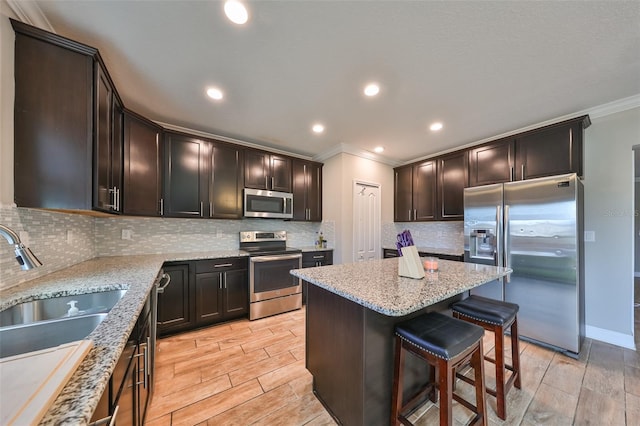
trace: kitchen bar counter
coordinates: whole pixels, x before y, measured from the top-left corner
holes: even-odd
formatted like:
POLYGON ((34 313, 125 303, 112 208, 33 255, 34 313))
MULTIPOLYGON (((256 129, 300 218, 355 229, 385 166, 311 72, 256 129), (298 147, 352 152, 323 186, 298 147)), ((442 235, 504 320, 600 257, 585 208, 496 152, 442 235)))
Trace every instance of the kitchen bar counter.
MULTIPOLYGON (((308 286, 306 314, 306 366, 313 376, 313 390, 331 414, 343 425, 389 425, 393 369, 394 327, 397 323, 432 310, 445 311, 452 301, 458 300, 465 291, 506 275, 510 269, 451 261, 439 260, 439 271, 418 280, 398 276, 398 258, 294 270, 292 274, 312 284, 308 286)), ((410 355, 405 362, 405 395, 412 395, 425 384, 429 376, 427 364, 410 355)))
POLYGON ((117 289, 127 289, 126 294, 111 310, 105 319, 87 338, 93 341, 93 347, 63 389, 42 420, 41 425, 73 424, 80 425, 88 423, 106 386, 159 272, 164 262, 246 256, 246 252, 236 250, 152 255, 106 257, 92 259, 5 290, 0 293, 0 311, 19 303, 39 299, 117 289))

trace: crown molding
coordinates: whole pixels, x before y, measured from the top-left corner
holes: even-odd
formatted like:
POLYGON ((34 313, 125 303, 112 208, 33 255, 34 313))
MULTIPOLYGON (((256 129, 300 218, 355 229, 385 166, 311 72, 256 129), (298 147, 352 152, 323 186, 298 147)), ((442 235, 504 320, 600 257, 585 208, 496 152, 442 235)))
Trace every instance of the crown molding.
POLYGON ((50 32, 55 33, 55 30, 42 11, 39 6, 35 1, 6 0, 6 2, 10 8, 16 15, 19 20, 23 22, 50 32))
POLYGON ((401 164, 399 161, 364 150, 360 149, 348 144, 341 143, 334 146, 329 150, 317 155, 313 157, 314 161, 322 162, 332 157, 341 153, 345 153, 366 159, 379 162, 390 166, 395 167, 401 164))
POLYGON ((179 132, 186 133, 212 139, 244 146, 249 148, 253 148, 261 150, 266 150, 275 153, 299 158, 310 161, 315 159, 310 156, 307 156, 278 149, 255 143, 230 137, 197 130, 171 124, 159 121, 152 120, 166 130, 171 130, 179 132))
POLYGON ((551 119, 497 135, 489 137, 453 148, 434 153, 401 163, 401 165, 407 165, 419 161, 439 156, 462 149, 464 149, 517 134, 549 125, 586 115, 589 115, 590 119, 598 118, 639 107, 640 107, 640 94, 632 96, 614 101, 573 113, 551 119))

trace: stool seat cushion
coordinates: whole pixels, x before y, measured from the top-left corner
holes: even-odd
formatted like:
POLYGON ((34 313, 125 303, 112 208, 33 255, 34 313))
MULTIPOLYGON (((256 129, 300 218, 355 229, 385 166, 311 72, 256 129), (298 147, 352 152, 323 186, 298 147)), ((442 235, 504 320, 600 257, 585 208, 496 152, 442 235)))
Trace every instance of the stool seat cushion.
POLYGON ((485 331, 482 327, 435 312, 431 312, 398 324, 394 327, 396 334, 405 340, 438 357, 447 360, 451 359, 476 343, 483 337, 485 331))
POLYGON ((450 306, 453 311, 468 317, 495 325, 502 325, 510 323, 515 317, 520 307, 516 304, 478 296, 472 295, 467 298, 450 306))

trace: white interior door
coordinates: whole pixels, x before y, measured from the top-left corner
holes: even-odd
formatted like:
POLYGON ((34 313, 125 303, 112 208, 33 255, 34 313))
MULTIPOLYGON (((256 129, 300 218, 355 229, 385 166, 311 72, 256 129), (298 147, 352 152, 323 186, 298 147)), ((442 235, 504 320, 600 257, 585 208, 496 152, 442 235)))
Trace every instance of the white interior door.
POLYGON ((354 262, 376 259, 380 258, 381 247, 380 239, 381 227, 380 223, 381 207, 381 198, 380 185, 376 184, 354 181, 353 202, 354 213, 353 230, 354 234, 353 257, 354 262))

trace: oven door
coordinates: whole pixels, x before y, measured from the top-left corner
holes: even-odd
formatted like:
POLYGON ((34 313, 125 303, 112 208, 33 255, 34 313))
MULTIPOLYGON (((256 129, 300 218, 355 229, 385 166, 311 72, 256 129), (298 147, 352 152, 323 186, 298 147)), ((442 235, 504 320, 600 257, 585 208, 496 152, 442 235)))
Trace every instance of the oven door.
POLYGON ((298 293, 301 293, 301 280, 288 272, 293 269, 300 269, 301 265, 302 253, 290 254, 258 256, 250 258, 250 301, 255 302, 298 293))

